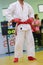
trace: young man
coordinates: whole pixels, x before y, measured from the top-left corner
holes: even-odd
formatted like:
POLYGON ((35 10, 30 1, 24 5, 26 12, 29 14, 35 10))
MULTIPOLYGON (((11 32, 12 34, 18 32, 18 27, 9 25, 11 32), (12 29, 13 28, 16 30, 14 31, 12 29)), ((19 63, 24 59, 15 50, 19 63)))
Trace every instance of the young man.
POLYGON ((27 3, 23 1, 25 0, 17 0, 17 1, 11 4, 8 8, 7 12, 6 13, 6 17, 9 22, 16 22, 17 24, 17 35, 15 41, 15 51, 14 49, 15 53, 14 57, 15 56, 14 58, 14 62, 18 62, 19 58, 23 56, 23 45, 25 38, 26 40, 27 44, 26 42, 27 54, 28 60, 36 60, 35 57, 35 48, 34 41, 31 28, 31 22, 33 22, 34 17, 34 13, 33 8, 27 3))

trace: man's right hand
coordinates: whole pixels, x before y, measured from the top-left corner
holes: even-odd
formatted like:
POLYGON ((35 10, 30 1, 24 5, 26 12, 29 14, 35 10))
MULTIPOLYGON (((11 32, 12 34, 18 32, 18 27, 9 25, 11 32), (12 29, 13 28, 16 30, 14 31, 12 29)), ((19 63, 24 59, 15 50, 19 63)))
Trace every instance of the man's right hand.
POLYGON ((22 20, 18 19, 20 18, 16 18, 11 21, 14 22, 18 23, 22 20))

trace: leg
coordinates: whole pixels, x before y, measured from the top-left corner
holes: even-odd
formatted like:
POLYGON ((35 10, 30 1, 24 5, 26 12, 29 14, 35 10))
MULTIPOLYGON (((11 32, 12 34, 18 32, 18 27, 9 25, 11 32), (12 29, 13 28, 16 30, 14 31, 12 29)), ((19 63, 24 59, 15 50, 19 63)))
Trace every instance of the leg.
POLYGON ((23 53, 23 48, 24 36, 25 35, 24 31, 20 30, 19 31, 18 29, 16 38, 15 43, 15 47, 14 52, 15 50, 15 56, 14 54, 15 58, 19 58, 22 57, 23 53))
POLYGON ((41 37, 40 33, 35 34, 37 35, 38 42, 38 46, 41 46, 41 37))
POLYGON ((26 33, 26 39, 27 43, 26 44, 28 57, 35 57, 35 47, 33 35, 31 30, 31 26, 30 28, 26 33))

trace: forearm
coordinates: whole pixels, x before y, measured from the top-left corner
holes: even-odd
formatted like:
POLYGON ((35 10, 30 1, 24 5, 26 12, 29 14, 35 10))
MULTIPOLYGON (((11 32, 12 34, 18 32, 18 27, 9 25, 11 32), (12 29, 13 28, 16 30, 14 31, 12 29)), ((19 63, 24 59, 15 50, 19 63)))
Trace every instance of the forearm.
POLYGON ((34 24, 34 26, 41 26, 41 25, 40 21, 38 24, 34 24))

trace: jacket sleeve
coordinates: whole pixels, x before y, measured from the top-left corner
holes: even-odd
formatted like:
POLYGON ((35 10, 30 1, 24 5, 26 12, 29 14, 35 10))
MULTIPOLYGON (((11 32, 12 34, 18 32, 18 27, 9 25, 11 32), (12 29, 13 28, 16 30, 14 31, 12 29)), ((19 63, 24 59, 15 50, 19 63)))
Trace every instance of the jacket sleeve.
POLYGON ((29 18, 32 18, 30 17, 34 18, 34 10, 33 9, 30 5, 28 6, 29 10, 29 18))
POLYGON ((9 5, 9 6, 6 12, 6 20, 10 22, 13 18, 13 15, 15 10, 15 6, 16 5, 13 4, 9 5))

